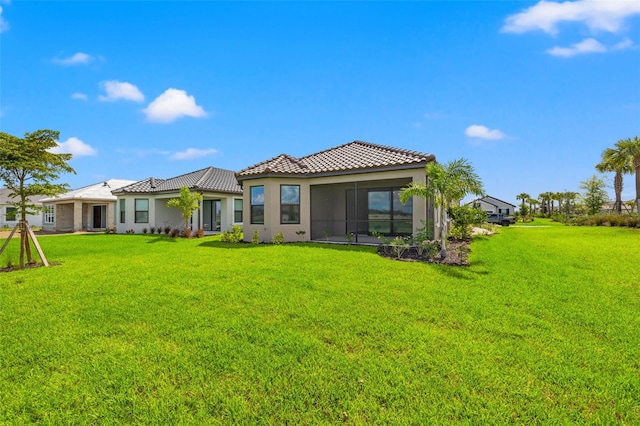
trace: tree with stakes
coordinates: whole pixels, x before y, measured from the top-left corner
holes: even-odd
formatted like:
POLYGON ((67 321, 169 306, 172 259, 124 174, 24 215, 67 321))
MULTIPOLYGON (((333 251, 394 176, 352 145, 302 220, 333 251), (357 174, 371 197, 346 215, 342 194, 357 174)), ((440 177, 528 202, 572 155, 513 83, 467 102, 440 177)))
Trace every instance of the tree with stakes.
MULTIPOLYGON (((25 267, 25 253, 29 264, 34 263, 28 239, 30 235, 34 244, 38 250, 44 264, 48 265, 28 224, 26 216, 42 210, 43 207, 34 205, 29 201, 29 197, 40 195, 51 197, 58 195, 68 190, 68 184, 53 184, 58 179, 61 173, 76 173, 68 163, 72 158, 72 154, 61 154, 50 152, 58 147, 59 132, 45 129, 25 134, 23 139, 0 131, 0 180, 10 191, 9 196, 18 200, 14 202, 19 220, 17 227, 20 231, 20 261, 19 265, 21 269, 25 267)), ((0 254, 8 244, 9 237, 0 251, 0 254)))

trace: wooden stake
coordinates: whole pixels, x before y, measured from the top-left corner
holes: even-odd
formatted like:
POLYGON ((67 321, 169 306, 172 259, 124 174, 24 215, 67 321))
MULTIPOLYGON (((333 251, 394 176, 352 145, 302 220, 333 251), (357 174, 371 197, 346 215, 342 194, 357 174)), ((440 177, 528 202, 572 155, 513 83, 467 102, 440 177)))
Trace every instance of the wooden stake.
POLYGON ((15 233, 19 226, 19 224, 16 224, 8 237, 0 250, 0 256, 5 249, 15 233))
POLYGON ((33 243, 41 259, 44 266, 46 267, 50 266, 37 240, 35 235, 32 230, 28 224, 28 222, 25 222, 26 228, 29 236, 30 236, 33 243))

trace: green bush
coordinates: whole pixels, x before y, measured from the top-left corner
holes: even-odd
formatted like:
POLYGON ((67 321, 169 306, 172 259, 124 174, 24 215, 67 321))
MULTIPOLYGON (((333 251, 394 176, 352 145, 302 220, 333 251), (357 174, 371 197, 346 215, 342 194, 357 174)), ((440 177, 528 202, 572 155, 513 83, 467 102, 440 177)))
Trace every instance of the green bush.
POLYGON ((259 244, 260 242, 260 235, 258 230, 255 230, 252 236, 252 244, 259 244))
POLYGON ((283 232, 278 232, 280 233, 275 234, 272 239, 272 243, 278 245, 283 243, 284 241, 284 236, 283 232))
POLYGON ((223 242, 236 243, 243 241, 243 233, 241 225, 234 225, 231 231, 226 231, 222 232, 220 240, 223 242))

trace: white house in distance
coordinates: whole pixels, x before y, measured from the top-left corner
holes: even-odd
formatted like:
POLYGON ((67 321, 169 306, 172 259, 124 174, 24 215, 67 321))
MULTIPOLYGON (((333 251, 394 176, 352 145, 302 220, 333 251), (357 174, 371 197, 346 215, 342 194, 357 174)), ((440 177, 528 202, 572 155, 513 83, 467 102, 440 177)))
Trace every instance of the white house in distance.
POLYGON ((494 197, 488 196, 476 199, 466 204, 475 207, 479 207, 488 213, 500 213, 509 215, 514 213, 516 209, 516 205, 500 200, 494 197))
POLYGON ((110 179, 102 182, 76 189, 55 197, 40 200, 45 207, 42 224, 43 230, 53 231, 74 232, 84 230, 102 230, 115 226, 115 216, 116 198, 111 191, 135 182, 131 180, 110 179))
MULTIPOLYGON (((20 218, 17 215, 17 209, 13 203, 17 201, 16 199, 9 196, 11 191, 5 187, 0 190, 0 227, 7 227, 12 228, 16 225, 20 218)), ((27 220, 31 226, 35 226, 39 227, 42 226, 42 214, 39 212, 33 215, 27 215, 27 220)), ((29 202, 37 206, 42 206, 41 200, 45 197, 40 195, 38 196, 33 196, 29 198, 29 202)))
POLYGON ((242 187, 238 184, 234 172, 212 167, 203 169, 168 179, 150 178, 122 187, 112 192, 117 198, 117 233, 124 233, 132 229, 135 233, 142 233, 144 229, 169 227, 181 229, 184 225, 180 210, 166 206, 169 199, 178 198, 181 187, 187 187, 193 192, 199 192, 203 197, 201 208, 194 212, 191 222, 191 229, 204 229, 206 233, 214 233, 232 229, 233 225, 243 225, 243 212, 242 187))

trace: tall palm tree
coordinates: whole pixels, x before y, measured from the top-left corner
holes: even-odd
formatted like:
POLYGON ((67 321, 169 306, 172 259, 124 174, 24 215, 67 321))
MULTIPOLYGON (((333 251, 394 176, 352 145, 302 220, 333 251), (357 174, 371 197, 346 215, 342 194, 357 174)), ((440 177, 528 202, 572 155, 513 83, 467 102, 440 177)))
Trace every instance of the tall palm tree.
POLYGON ((564 199, 564 194, 561 192, 555 192, 553 193, 552 194, 552 199, 558 202, 558 213, 561 213, 562 211, 562 202, 564 199))
POLYGON ((472 165, 466 159, 462 158, 443 164, 432 162, 426 166, 427 182, 413 181, 400 191, 400 201, 404 203, 414 196, 432 199, 437 210, 441 235, 441 249, 440 254, 441 258, 445 258, 447 254, 446 247, 446 236, 449 220, 447 210, 451 203, 462 199, 468 194, 482 196, 484 192, 481 180, 474 170, 472 165))
POLYGON ((551 199, 551 193, 549 192, 545 192, 540 194, 539 194, 538 198, 542 201, 542 213, 545 215, 549 214, 549 203, 551 199))
POLYGON ((615 145, 631 159, 632 165, 635 171, 636 202, 636 208, 640 217, 640 139, 636 135, 633 139, 629 138, 624 140, 618 141, 615 145))
POLYGON ((579 193, 571 191, 566 191, 562 193, 562 194, 564 201, 565 211, 564 213, 568 215, 572 213, 573 213, 573 204, 572 204, 577 198, 579 194, 579 193))
POLYGON ((603 151, 602 155, 602 159, 600 163, 596 165, 596 169, 601 173, 610 172, 614 172, 615 211, 620 215, 622 211, 622 200, 621 196, 623 189, 623 174, 632 173, 634 169, 631 159, 628 154, 624 151, 619 142, 615 146, 615 148, 608 148, 603 151))
POLYGON ((533 215, 536 213, 537 207, 540 203, 540 201, 536 199, 530 198, 528 201, 531 213, 533 215))
POLYGON ((520 214, 523 215, 523 222, 524 220, 524 214, 522 213, 526 213, 526 207, 525 203, 532 197, 529 194, 525 193, 521 193, 516 196, 516 200, 521 200, 522 202, 520 209, 520 214))

